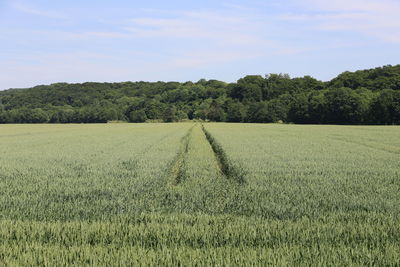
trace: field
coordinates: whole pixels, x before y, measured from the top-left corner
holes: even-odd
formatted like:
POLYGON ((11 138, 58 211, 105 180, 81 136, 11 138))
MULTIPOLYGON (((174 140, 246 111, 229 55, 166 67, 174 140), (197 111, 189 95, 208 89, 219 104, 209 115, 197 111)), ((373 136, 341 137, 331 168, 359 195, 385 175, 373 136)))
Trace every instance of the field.
POLYGON ((317 265, 322 266, 400 266, 400 126, 313 126, 261 124, 189 123, 170 124, 27 125, 0 125, 0 265, 15 266, 93 265, 98 266, 123 265, 246 266, 284 265, 303 266, 317 265))

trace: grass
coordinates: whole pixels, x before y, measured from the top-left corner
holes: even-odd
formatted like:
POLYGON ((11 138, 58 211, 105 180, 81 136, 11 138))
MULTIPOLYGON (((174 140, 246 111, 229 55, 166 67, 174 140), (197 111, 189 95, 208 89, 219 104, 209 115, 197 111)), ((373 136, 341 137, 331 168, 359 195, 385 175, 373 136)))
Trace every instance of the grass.
POLYGON ((107 266, 112 265, 167 265, 218 266, 241 265, 245 266, 286 265, 302 266, 319 265, 395 266, 400 264, 400 168, 398 161, 400 150, 400 128, 373 126, 316 126, 208 123, 204 124, 181 123, 175 124, 45 125, 0 125, 0 266, 65 265, 107 266))

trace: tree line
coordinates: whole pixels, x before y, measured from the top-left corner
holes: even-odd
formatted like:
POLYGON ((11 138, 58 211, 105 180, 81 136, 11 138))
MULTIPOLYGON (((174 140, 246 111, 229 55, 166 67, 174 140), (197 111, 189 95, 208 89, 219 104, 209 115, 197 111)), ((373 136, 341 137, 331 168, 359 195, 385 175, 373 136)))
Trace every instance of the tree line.
POLYGON ((90 82, 79 84, 58 83, 49 85, 42 85, 27 89, 11 89, 0 92, 0 123, 103 123, 111 121, 143 122, 150 121, 158 121, 171 122, 195 119, 222 122, 248 122, 263 123, 276 122, 310 124, 400 124, 400 65, 388 66, 353 72, 345 72, 330 81, 323 82, 309 76, 293 79, 286 74, 252 75, 240 79, 235 83, 227 83, 215 80, 200 80, 196 82, 140 82, 98 83, 90 82))

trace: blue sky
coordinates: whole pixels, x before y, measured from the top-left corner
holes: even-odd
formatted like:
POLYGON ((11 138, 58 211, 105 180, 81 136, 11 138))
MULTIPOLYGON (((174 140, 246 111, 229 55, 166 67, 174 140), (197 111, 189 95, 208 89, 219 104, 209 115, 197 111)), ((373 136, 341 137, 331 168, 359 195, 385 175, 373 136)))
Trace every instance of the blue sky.
POLYGON ((290 0, 286 1, 268 0, 214 0, 192 1, 174 0, 166 1, 158 0, 136 1, 120 0, 52 1, 0 0, 0 89, 26 87, 57 82, 74 82, 97 81, 102 82, 143 81, 196 81, 202 78, 232 82, 248 74, 288 73, 293 77, 310 75, 322 80, 329 80, 344 71, 369 68, 389 64, 400 64, 400 0, 290 0))

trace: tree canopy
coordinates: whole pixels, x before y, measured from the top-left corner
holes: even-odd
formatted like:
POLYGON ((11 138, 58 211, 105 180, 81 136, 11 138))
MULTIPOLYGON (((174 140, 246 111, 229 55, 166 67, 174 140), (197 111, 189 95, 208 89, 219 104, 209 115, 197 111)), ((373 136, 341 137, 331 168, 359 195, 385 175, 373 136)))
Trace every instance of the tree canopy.
POLYGON ((308 76, 297 78, 291 78, 286 74, 269 74, 265 76, 252 75, 241 78, 235 83, 226 83, 221 81, 201 79, 197 82, 140 82, 100 83, 90 82, 79 84, 58 83, 49 85, 42 85, 26 89, 11 89, 0 92, 0 123, 102 123, 114 120, 133 122, 144 122, 150 120, 172 122, 187 119, 198 119, 214 121, 241 122, 276 122, 322 124, 400 124, 400 65, 393 66, 389 65, 377 68, 352 72, 345 72, 328 82, 323 82, 308 76))

